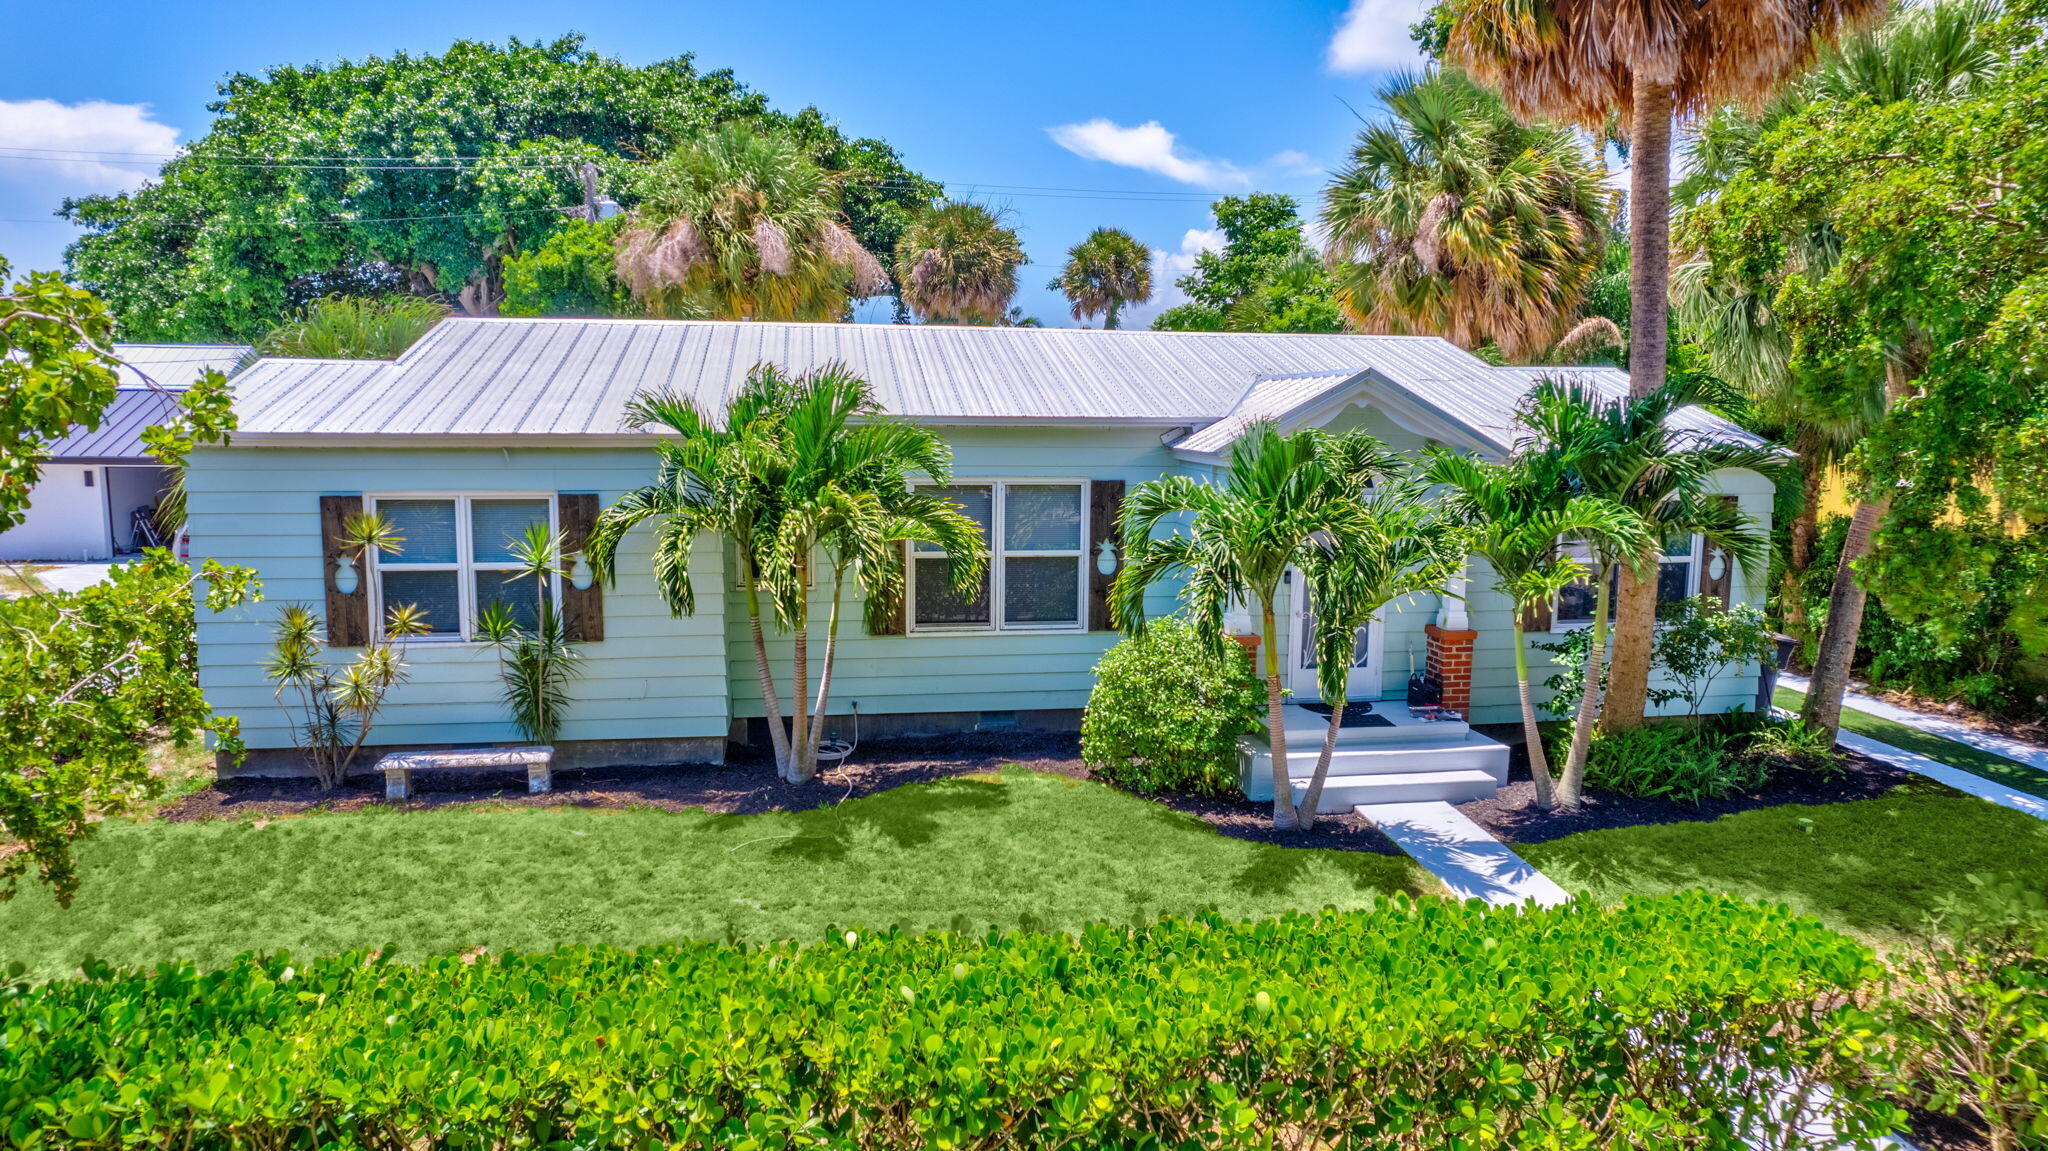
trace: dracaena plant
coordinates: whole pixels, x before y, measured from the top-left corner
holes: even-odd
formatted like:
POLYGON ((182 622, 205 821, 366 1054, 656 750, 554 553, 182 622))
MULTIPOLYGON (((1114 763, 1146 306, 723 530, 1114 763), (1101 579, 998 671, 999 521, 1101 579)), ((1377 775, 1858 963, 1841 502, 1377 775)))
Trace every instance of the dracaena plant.
POLYGON ((564 552, 561 538, 541 523, 529 525, 523 536, 508 543, 518 567, 504 579, 508 585, 524 585, 531 589, 533 608, 531 625, 522 622, 509 600, 495 600, 478 613, 476 636, 496 651, 505 701, 517 726, 528 740, 550 744, 558 735, 570 702, 569 685, 583 674, 583 654, 571 640, 552 591, 554 574, 561 569, 564 552))
MULTIPOLYGON (((291 718, 295 745, 301 750, 322 791, 339 787, 370 734, 389 692, 410 676, 405 657, 407 640, 428 631, 425 613, 415 605, 394 605, 387 611, 381 632, 346 665, 326 659, 325 623, 305 604, 283 605, 273 628, 275 640, 264 674, 277 685, 276 697, 291 718)), ((342 550, 356 564, 371 551, 394 553, 404 541, 388 522, 373 514, 353 516, 344 527, 342 550)))

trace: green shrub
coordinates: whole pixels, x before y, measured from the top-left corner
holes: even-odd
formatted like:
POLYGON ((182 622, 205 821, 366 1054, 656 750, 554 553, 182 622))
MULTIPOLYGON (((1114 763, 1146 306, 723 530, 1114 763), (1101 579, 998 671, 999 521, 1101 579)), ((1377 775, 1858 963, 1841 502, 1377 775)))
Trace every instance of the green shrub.
POLYGON ((1082 727, 1082 756, 1096 779, 1140 793, 1166 791, 1215 796, 1234 792, 1238 784, 1238 738, 1256 727, 1264 709, 1264 695, 1253 676, 1248 653, 1230 641, 1219 656, 1186 618, 1171 617, 1155 621, 1140 638, 1127 636, 1107 651, 1099 662, 1082 727))
POLYGON ((1983 1126, 1993 1148, 2048 1148, 2048 895, 2016 886, 1994 887, 1973 876, 1981 890, 1970 904, 1952 903, 1946 921, 1898 961, 1876 1014, 1892 1092, 1935 1113, 1973 1118, 1983 1126))
POLYGON ((1840 1136, 1865 1137, 1899 1118, 1841 1062, 1844 996, 1876 974, 1869 953, 1806 917, 1697 892, 1600 908, 1525 909, 1398 899, 1365 911, 1234 924, 1210 918, 1061 934, 836 934, 820 945, 749 948, 714 945, 435 959, 415 968, 359 953, 309 961, 246 958, 213 973, 178 964, 0 990, 0 1140, 23 1147, 183 1146, 841 1148, 1413 1147, 1417 1131, 1438 1147, 1735 1147, 1743 1137, 1788 1130, 1799 1091, 1758 1090, 1755 1083, 1834 1089, 1840 1136))
POLYGON ((1843 768, 1846 761, 1835 745, 1833 733, 1823 728, 1808 725, 1803 720, 1757 719, 1741 730, 1746 743, 1742 754, 1771 763, 1790 765, 1812 771, 1833 772, 1843 768))
POLYGON ((1585 780, 1589 787, 1642 798, 1660 798, 1688 804, 1722 798, 1758 787, 1769 781, 1769 765, 1761 758, 1741 754, 1726 732, 1711 724, 1656 722, 1616 732, 1596 731, 1588 753, 1585 780))

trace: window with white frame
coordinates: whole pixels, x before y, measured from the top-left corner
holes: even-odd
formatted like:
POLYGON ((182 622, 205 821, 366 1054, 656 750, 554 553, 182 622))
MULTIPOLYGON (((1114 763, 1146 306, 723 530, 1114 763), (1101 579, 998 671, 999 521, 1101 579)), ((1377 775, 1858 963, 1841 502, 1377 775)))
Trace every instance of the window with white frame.
MULTIPOLYGON (((1698 593, 1701 550, 1701 537, 1694 535, 1678 535, 1666 539, 1657 577, 1657 598, 1660 605, 1687 598, 1698 593)), ((1561 590, 1556 599, 1554 620, 1557 626, 1585 625, 1592 621, 1595 607, 1594 589, 1590 583, 1582 580, 1561 590)), ((1566 551, 1590 568, 1590 554, 1583 544, 1566 545, 1566 551)), ((1609 605, 1610 619, 1615 608, 1614 588, 1619 578, 1611 573, 1609 605)))
POLYGON ((382 620, 390 607, 410 605, 420 610, 429 637, 471 638, 478 614, 494 603, 504 603, 522 628, 535 626, 539 594, 554 600, 559 594, 559 575, 552 575, 537 589, 532 576, 521 576, 515 548, 533 524, 555 531, 555 501, 550 495, 407 495, 370 497, 368 509, 382 518, 402 540, 396 551, 372 555, 374 616, 382 620))
POLYGON ((1086 626, 1085 531, 1086 483, 1079 481, 979 481, 924 488, 951 500, 981 526, 991 554, 987 573, 978 586, 963 593, 949 581, 947 552, 931 544, 919 543, 912 548, 908 586, 911 631, 982 630, 1077 630, 1086 626))

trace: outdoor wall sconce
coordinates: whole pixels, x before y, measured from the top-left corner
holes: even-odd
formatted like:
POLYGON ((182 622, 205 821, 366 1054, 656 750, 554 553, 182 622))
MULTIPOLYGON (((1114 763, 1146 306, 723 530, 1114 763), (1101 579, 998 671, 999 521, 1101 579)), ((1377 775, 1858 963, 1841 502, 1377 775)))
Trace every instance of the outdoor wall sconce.
POLYGON ((594 575, 583 553, 579 552, 574 555, 569 572, 571 585, 578 590, 587 590, 594 581, 594 575))
POLYGON ((343 596, 353 595, 359 587, 359 577, 355 566, 350 557, 344 554, 337 558, 333 575, 334 587, 343 596))
POLYGON ((1099 546, 1096 566, 1099 573, 1105 576, 1114 575, 1120 565, 1113 540, 1104 539, 1099 546))

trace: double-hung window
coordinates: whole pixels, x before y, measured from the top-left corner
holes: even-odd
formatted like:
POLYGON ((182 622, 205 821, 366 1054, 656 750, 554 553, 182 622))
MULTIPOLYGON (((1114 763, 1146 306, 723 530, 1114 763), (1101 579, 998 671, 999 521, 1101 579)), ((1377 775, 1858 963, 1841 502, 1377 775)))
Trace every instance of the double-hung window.
POLYGON ((978 585, 964 592, 950 584, 946 551, 921 542, 912 547, 908 587, 912 631, 1039 630, 1082 630, 1086 623, 1085 527, 1086 483, 1081 481, 986 481, 926 487, 926 492, 949 499, 981 527, 990 552, 988 571, 978 585))
POLYGON ((409 605, 421 611, 427 635, 459 640, 473 637, 477 615, 494 603, 504 603, 522 628, 536 624, 538 595, 558 603, 560 576, 550 574, 538 588, 532 576, 521 576, 515 549, 533 525, 555 532, 554 499, 544 495, 405 495, 369 497, 368 510, 381 517, 402 540, 395 551, 371 556, 374 618, 383 620, 391 607, 409 605))
MULTIPOLYGON (((1699 593, 1702 539, 1695 535, 1680 535, 1666 538, 1657 577, 1657 598, 1660 605, 1675 602, 1699 593)), ((1556 596, 1555 625, 1562 627, 1585 625, 1592 621, 1595 607, 1594 589, 1590 583, 1583 580, 1566 587, 1556 596)), ((1567 544, 1566 551, 1590 569, 1590 553, 1582 544, 1567 544)), ((1614 589, 1618 581, 1616 575, 1610 575, 1609 618, 1616 607, 1614 589)))

